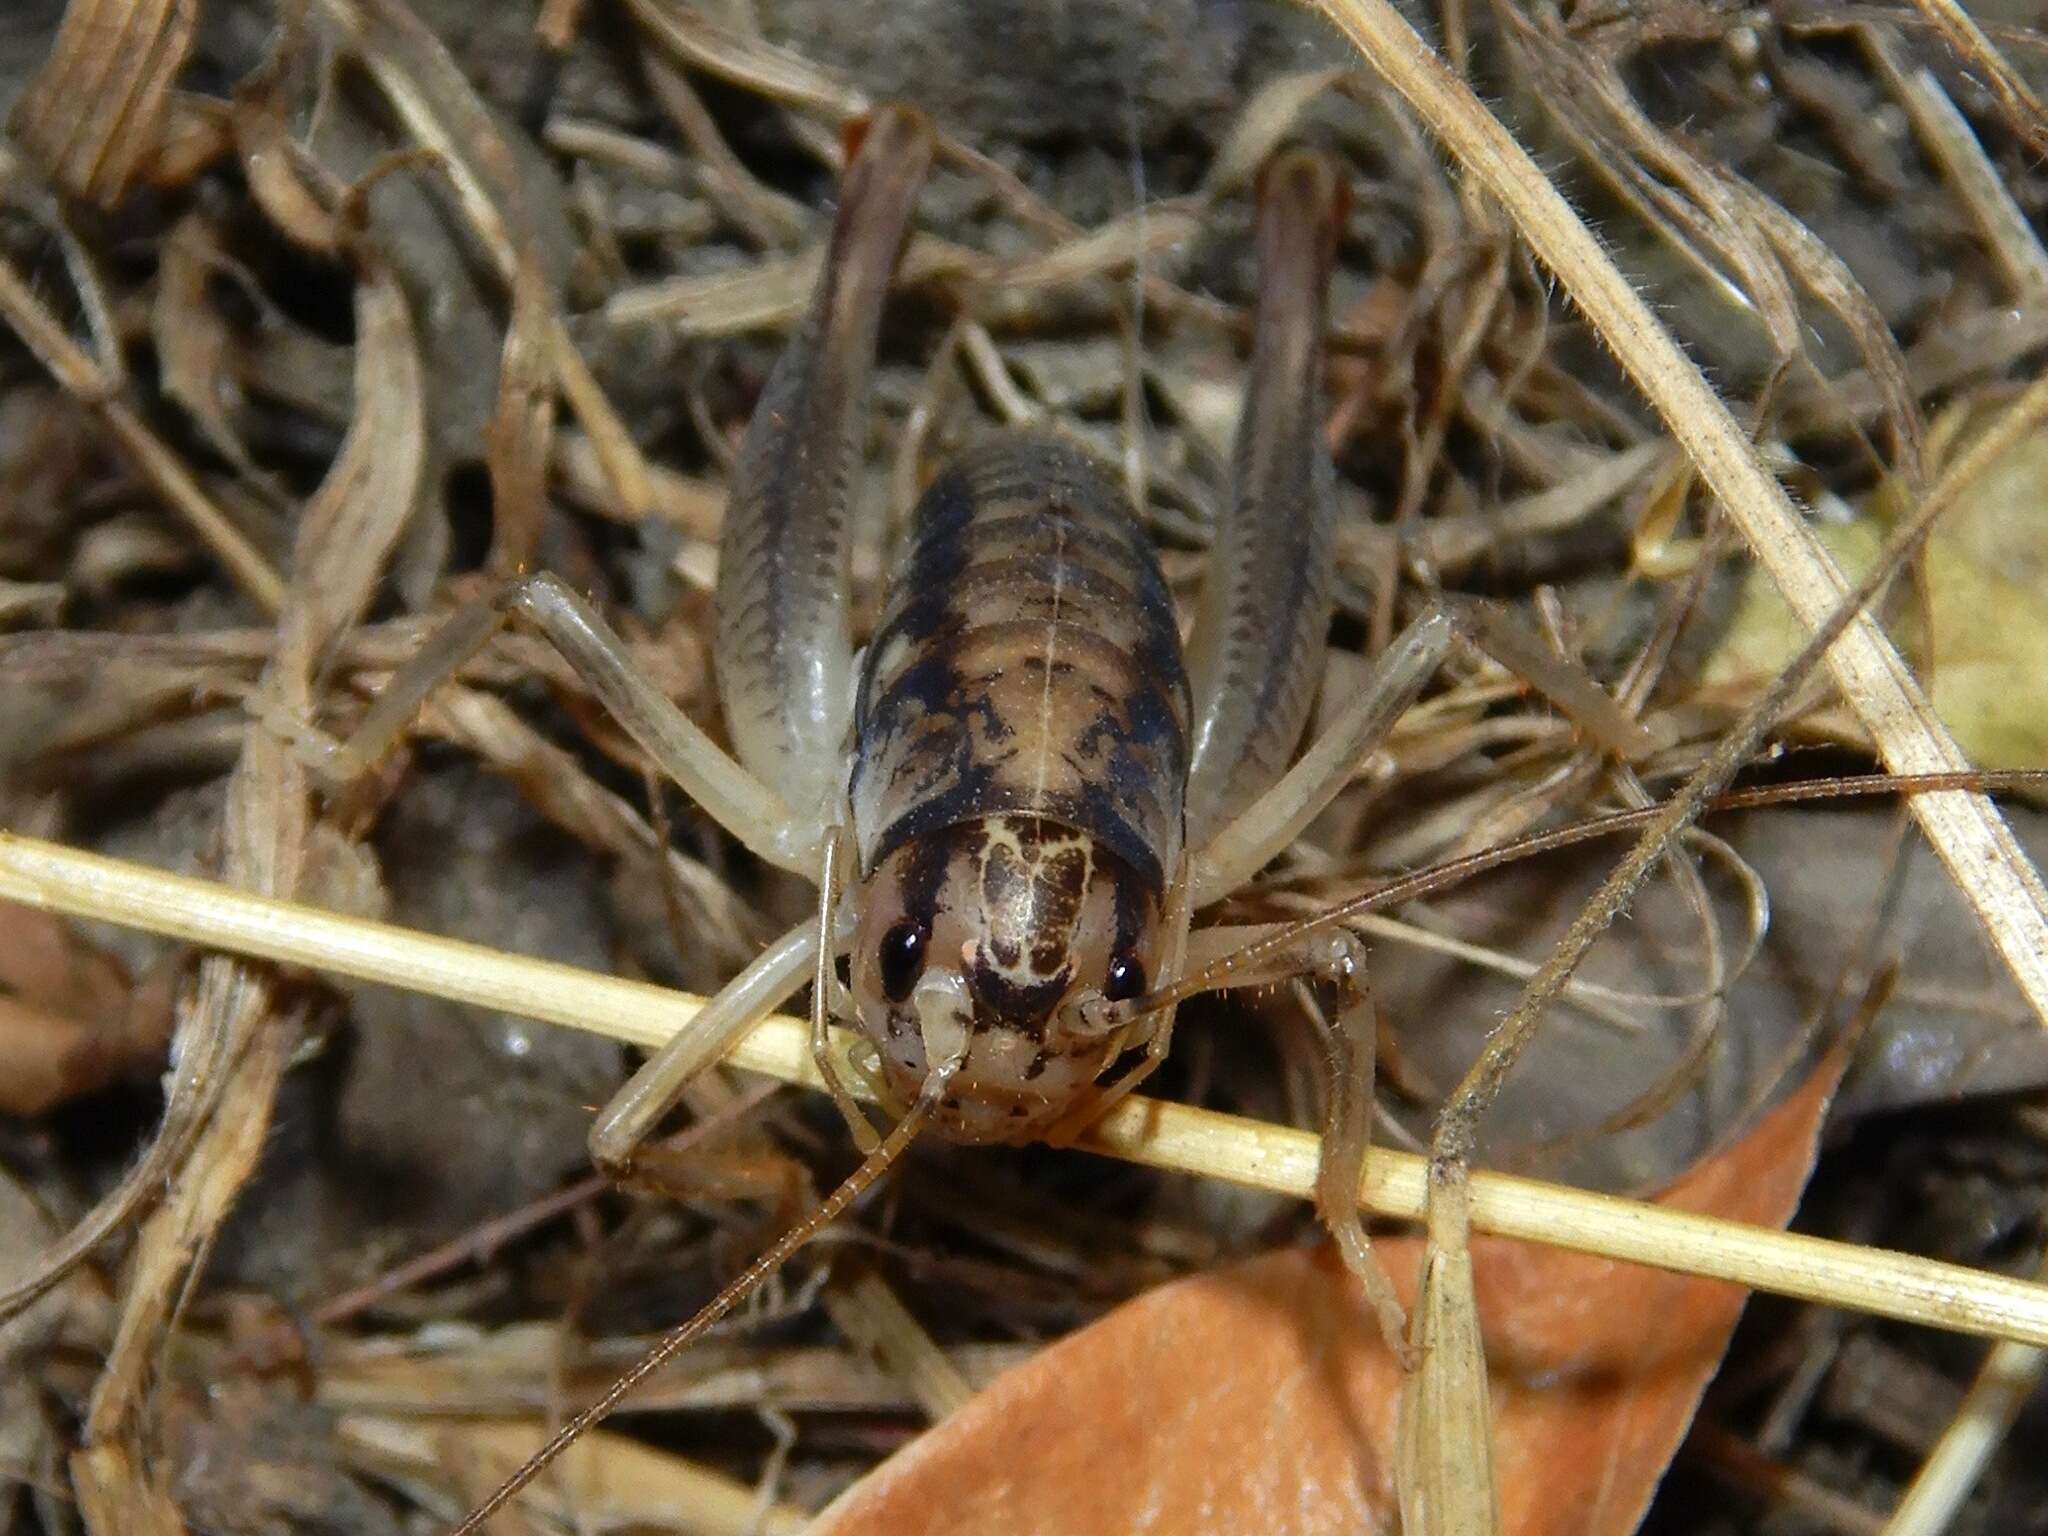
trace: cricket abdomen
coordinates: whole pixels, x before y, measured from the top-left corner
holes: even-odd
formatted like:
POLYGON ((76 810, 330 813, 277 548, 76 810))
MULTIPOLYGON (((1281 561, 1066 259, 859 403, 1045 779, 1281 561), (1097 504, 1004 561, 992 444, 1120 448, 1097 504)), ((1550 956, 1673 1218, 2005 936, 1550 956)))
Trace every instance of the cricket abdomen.
POLYGON ((893 593, 866 654, 857 697, 852 797, 857 845, 864 871, 910 839, 977 817, 1023 813, 1063 824, 1099 840, 1160 894, 1180 855, 1188 758, 1189 691, 1171 599, 1148 540, 1122 492, 1083 452, 1055 438, 1020 434, 993 438, 962 455, 921 497, 893 593))

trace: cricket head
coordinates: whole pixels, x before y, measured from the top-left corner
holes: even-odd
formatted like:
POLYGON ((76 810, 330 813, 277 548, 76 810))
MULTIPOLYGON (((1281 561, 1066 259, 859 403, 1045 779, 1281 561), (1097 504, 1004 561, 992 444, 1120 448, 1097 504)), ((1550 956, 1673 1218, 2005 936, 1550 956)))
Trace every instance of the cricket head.
POLYGON ((1104 1005, 1143 995, 1159 962, 1162 928, 1160 898, 1122 859, 1088 834, 1043 816, 1006 814, 970 819, 914 837, 882 859, 859 891, 859 914, 851 955, 851 979, 862 1031, 878 1052, 886 1092, 903 1104, 914 1100, 932 1067, 958 1058, 959 1066, 931 1121, 949 1139, 973 1143, 1029 1141, 1075 1112, 1125 1047, 1128 1030, 1104 1005))

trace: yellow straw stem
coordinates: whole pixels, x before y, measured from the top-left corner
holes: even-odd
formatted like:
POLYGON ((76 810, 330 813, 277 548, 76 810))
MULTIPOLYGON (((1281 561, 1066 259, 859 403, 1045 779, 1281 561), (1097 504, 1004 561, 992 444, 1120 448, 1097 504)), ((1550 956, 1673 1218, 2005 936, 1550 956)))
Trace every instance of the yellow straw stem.
MULTIPOLYGON (((384 984, 657 1048, 694 1018, 704 999, 676 991, 281 901, 12 834, 0 833, 0 897, 40 909, 127 926, 257 959, 384 984)), ((1781 1232, 1523 1178, 1480 1172, 1472 1178, 1471 1217, 1477 1230, 1653 1267, 1732 1281, 1755 1289, 1962 1333, 2048 1346, 2048 1286, 1887 1251, 1781 1232)), ((1314 1134, 1135 1096, 1122 1102, 1080 1140, 1088 1151, 1311 1199, 1319 1144, 1314 1134)), ((765 1021, 729 1054, 728 1064, 813 1088, 822 1087, 808 1049, 806 1023, 779 1015, 765 1021)), ((1425 1163, 1415 1155, 1375 1149, 1361 1189, 1361 1205, 1377 1215, 1414 1220, 1424 1212, 1425 1163)))

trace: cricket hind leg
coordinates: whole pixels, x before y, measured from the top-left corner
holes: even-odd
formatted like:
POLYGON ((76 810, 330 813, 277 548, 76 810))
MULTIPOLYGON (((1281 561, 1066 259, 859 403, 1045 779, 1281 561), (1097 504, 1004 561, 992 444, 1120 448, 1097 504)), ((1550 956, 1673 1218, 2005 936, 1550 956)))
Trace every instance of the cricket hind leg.
POLYGON ((1326 297, 1348 198, 1334 164, 1311 152, 1292 149, 1272 157, 1259 176, 1255 236, 1259 277, 1252 358, 1232 458, 1231 489, 1219 515, 1186 654, 1193 702, 1187 799, 1188 836, 1197 847, 1240 813, 1282 772, 1298 744, 1314 702, 1335 588, 1334 542, 1338 513, 1334 468, 1322 434, 1326 297))
POLYGON ((1200 908, 1233 892, 1279 855, 1343 789, 1423 689, 1459 638, 1472 642, 1528 682, 1604 750, 1630 761, 1646 754, 1658 744, 1657 736, 1626 712, 1580 668, 1551 654, 1501 609, 1470 599, 1440 593, 1401 631, 1376 660, 1363 687, 1335 715, 1290 769, 1195 853, 1189 873, 1191 905, 1200 908))
POLYGON ((1362 695, 1336 716, 1290 770, 1317 691, 1334 590, 1334 542, 1338 508, 1334 471, 1322 433, 1323 336, 1328 285, 1347 204, 1343 185, 1331 163, 1299 149, 1274 156, 1260 174, 1256 229, 1260 282, 1252 366, 1237 434, 1230 500, 1220 520, 1186 655, 1194 705, 1186 809, 1190 846, 1196 849, 1194 905, 1227 893, 1282 850, 1331 798, 1415 696, 1457 636, 1469 640, 1537 687, 1605 749, 1627 758, 1642 755, 1650 743, 1641 727, 1584 674, 1556 657, 1497 608, 1440 593, 1382 654, 1362 695))
POLYGON ((851 560, 858 506, 859 471, 869 430, 871 382, 888 294, 938 142, 933 123, 914 108, 884 105, 847 128, 848 162, 824 259, 808 308, 767 379, 738 452, 721 530, 714 609, 716 673, 736 754, 803 814, 837 802, 847 782, 839 753, 849 733, 855 685, 851 631, 851 560))
POLYGON ((720 825, 769 864, 808 876, 814 875, 823 826, 801 822, 778 794, 737 762, 642 675, 621 639, 587 601, 555 576, 543 573, 514 580, 465 605, 392 675, 350 737, 339 745, 320 743, 302 723, 278 718, 268 719, 330 782, 347 783, 358 777, 397 742, 433 691, 471 661, 515 613, 528 622, 553 646, 602 705, 663 772, 720 825))

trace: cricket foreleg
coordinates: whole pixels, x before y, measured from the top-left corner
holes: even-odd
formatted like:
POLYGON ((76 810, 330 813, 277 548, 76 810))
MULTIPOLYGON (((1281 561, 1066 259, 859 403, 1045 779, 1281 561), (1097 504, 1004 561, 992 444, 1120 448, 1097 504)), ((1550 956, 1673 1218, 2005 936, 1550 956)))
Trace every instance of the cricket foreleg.
POLYGON ((636 1153, 678 1101, 687 1083, 725 1054, 753 1026, 788 1000, 811 974, 817 936, 816 924, 808 919, 787 931, 714 997, 647 1061, 601 1111, 589 1137, 590 1152, 600 1171, 622 1181, 634 1172, 636 1153))

